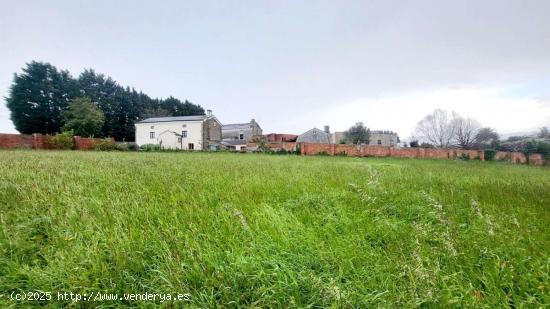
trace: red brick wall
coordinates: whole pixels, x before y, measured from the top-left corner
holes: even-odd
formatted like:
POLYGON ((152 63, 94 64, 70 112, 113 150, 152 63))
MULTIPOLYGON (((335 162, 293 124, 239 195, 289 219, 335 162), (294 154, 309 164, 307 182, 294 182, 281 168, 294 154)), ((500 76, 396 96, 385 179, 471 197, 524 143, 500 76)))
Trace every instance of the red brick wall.
POLYGON ((314 155, 324 153, 331 155, 345 154, 349 156, 362 156, 385 157, 418 158, 449 159, 453 159, 465 155, 471 159, 477 159, 484 160, 484 152, 476 150, 433 149, 423 148, 398 148, 379 146, 359 145, 337 144, 327 144, 301 143, 301 155, 314 155))
POLYGON ((541 166, 542 165, 544 165, 544 159, 542 155, 543 154, 530 154, 529 157, 529 164, 541 166))
MULTIPOLYGON (((31 135, 11 134, 4 134, 0 133, 0 149, 32 148, 33 149, 57 149, 58 147, 54 144, 50 135, 35 134, 31 135)), ((74 145, 74 149, 79 150, 93 150, 95 145, 103 140, 100 139, 84 138, 76 136, 73 137, 74 145)), ((115 143, 114 139, 110 138, 109 141, 115 143)))
POLYGON ((297 135, 287 134, 282 134, 273 133, 265 135, 268 142, 287 142, 296 141, 296 140, 298 136, 297 135))
POLYGON ((34 148, 34 137, 31 135, 9 134, 0 134, 0 148, 3 149, 26 148, 34 148))
POLYGON ((59 147, 53 143, 52 136, 48 135, 37 134, 33 134, 34 139, 35 143, 33 148, 36 149, 58 149, 59 147))
POLYGON ((459 158, 463 156, 464 155, 470 159, 479 159, 484 160, 484 153, 483 151, 473 150, 463 150, 458 149, 454 150, 449 150, 450 154, 452 151, 453 155, 450 155, 450 158, 459 158))
POLYGON ((524 153, 518 152, 511 152, 510 155, 510 161, 513 163, 523 163, 521 164, 527 163, 527 158, 524 153))
MULTIPOLYGON (((283 149, 287 151, 295 151, 296 143, 294 142, 273 142, 269 143, 266 144, 269 148, 274 150, 283 149)), ((258 146, 258 144, 256 143, 247 143, 247 148, 254 148, 258 146)))
POLYGON ((510 152, 506 152, 498 151, 495 155, 494 160, 498 161, 502 160, 506 160, 506 161, 510 160, 510 152))
MULTIPOLYGON (((104 139, 94 138, 85 138, 77 136, 73 136, 74 145, 74 149, 77 150, 93 150, 97 144, 101 143, 104 139)), ((110 139, 106 139, 111 143, 114 144, 115 142, 113 138, 108 138, 110 139)))

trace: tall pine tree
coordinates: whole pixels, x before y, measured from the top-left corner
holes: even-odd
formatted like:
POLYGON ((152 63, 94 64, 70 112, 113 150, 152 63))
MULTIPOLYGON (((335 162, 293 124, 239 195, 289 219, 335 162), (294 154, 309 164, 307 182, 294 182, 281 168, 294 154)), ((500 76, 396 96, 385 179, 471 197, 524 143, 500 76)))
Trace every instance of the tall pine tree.
POLYGON ((76 91, 76 85, 74 80, 67 71, 58 71, 55 67, 48 63, 36 62, 34 61, 26 64, 22 74, 15 74, 13 83, 6 98, 7 106, 11 112, 11 119, 19 132, 25 134, 39 133, 46 134, 52 134, 60 131, 62 124, 61 112, 66 108, 75 95, 76 91))
POLYGON ((18 131, 25 134, 36 133, 53 134, 59 132, 63 124, 61 114, 67 107, 70 101, 77 97, 87 97, 99 107, 104 114, 105 120, 101 130, 100 136, 107 137, 113 137, 117 140, 133 141, 135 137, 134 122, 150 117, 198 115, 204 114, 204 110, 201 106, 193 104, 187 101, 182 102, 176 98, 170 97, 164 100, 153 99, 143 93, 127 87, 122 87, 111 78, 88 69, 81 73, 77 80, 73 79, 67 71, 59 71, 49 63, 31 62, 23 69, 23 73, 15 76, 7 98, 8 107, 11 111, 13 121, 18 131))

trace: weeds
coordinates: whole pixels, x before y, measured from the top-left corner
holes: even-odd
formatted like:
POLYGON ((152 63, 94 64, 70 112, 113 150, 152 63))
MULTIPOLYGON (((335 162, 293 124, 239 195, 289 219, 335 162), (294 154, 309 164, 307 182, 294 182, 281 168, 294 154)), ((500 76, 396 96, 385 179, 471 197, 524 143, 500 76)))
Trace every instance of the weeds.
MULTIPOLYGON (((474 161, 404 160, 392 158, 353 158, 349 157, 242 155, 227 153, 153 152, 0 151, 0 295, 7 295, 15 291, 71 291, 77 293, 189 293, 192 307, 543 307, 550 303, 548 284, 550 253, 549 217, 550 193, 549 169, 500 163, 486 164, 474 161)), ((152 307, 160 303, 108 301, 94 303, 13 301, 4 296, 0 298, 0 307, 52 306, 152 307)))

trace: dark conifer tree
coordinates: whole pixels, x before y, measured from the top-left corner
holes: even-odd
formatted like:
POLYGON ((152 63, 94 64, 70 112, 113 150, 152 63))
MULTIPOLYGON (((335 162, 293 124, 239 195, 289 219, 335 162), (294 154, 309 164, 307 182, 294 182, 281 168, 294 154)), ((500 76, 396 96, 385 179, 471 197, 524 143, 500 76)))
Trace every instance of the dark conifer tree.
POLYGON ((55 67, 48 63, 38 62, 34 61, 26 64, 22 74, 15 74, 14 79, 6 99, 7 105, 11 112, 11 118, 16 128, 20 133, 27 134, 37 133, 48 134, 52 134, 60 131, 61 125, 61 113, 75 96, 76 89, 74 80, 67 71, 58 71, 55 67))

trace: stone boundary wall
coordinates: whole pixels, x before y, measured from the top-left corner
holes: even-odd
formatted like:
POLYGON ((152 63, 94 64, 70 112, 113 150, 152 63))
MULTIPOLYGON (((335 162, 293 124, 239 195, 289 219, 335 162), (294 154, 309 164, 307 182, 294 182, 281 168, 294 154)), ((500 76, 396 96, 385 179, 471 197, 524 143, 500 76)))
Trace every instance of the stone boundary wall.
MULTIPOLYGON (((58 147, 54 144, 50 135, 34 134, 30 135, 14 134, 8 134, 0 133, 0 149, 57 149, 58 147)), ((77 136, 73 136, 74 150, 93 150, 96 144, 100 143, 103 139, 95 138, 85 138, 77 136)), ((108 139, 111 143, 115 143, 114 139, 110 138, 108 139)))

